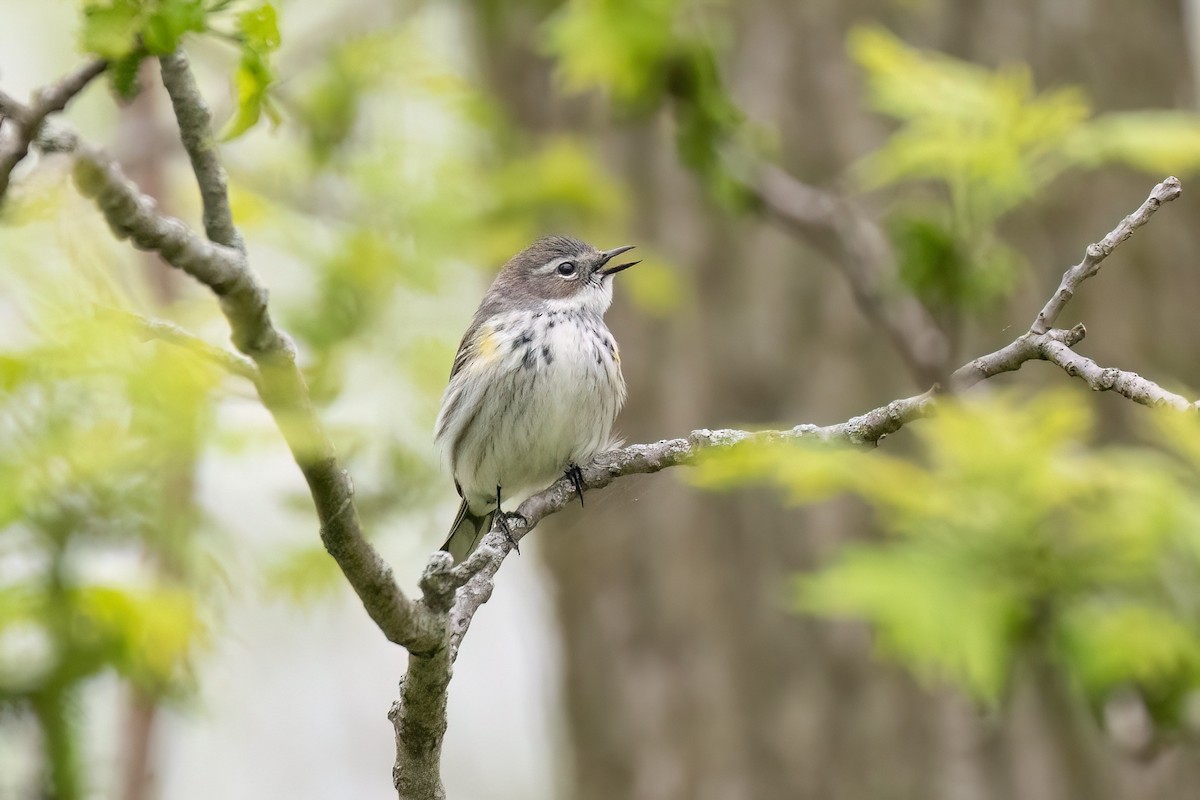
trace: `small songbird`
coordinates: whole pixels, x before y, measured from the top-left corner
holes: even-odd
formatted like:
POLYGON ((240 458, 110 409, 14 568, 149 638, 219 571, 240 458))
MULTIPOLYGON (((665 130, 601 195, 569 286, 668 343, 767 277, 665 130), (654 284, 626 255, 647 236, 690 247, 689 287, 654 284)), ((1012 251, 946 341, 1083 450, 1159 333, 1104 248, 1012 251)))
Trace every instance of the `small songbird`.
POLYGON ((458 563, 473 551, 489 528, 502 502, 509 504, 567 474, 583 502, 581 467, 609 446, 613 423, 626 397, 618 348, 602 317, 612 301, 612 276, 638 262, 609 265, 615 257, 633 248, 625 246, 602 251, 573 238, 554 236, 539 239, 507 262, 486 294, 460 344, 437 419, 435 439, 452 474, 462 503, 444 547, 458 563))

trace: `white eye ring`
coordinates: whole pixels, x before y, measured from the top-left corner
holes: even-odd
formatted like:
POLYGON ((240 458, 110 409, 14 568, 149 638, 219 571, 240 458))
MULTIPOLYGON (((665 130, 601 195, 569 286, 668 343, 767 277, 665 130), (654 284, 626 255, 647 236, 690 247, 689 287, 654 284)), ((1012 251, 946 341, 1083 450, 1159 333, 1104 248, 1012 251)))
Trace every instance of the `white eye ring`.
POLYGON ((557 266, 556 269, 557 274, 565 278, 570 278, 575 276, 577 271, 577 266, 574 261, 564 261, 557 266))

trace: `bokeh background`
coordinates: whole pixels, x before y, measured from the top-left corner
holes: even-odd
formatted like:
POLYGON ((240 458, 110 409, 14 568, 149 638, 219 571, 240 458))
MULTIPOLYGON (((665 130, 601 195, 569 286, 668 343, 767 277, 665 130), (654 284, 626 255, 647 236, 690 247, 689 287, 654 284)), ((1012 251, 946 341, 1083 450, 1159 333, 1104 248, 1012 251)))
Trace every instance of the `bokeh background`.
MULTIPOLYGON (((1090 327, 1081 352, 1183 391, 1200 384, 1196 203, 1188 180, 1200 166, 1200 11, 1191 0, 1133 4, 1119 0, 442 0, 287 0, 276 7, 280 44, 263 47, 271 74, 245 78, 248 4, 210 3, 209 30, 184 39, 226 141, 234 214, 353 477, 372 535, 408 589, 450 522, 457 499, 432 450, 431 427, 458 338, 497 267, 540 233, 571 233, 603 247, 636 243, 645 263, 621 276, 608 322, 620 341, 631 398, 618 423, 627 442, 679 436, 694 428, 832 423, 926 388, 863 309, 843 276, 845 254, 765 211, 754 189, 764 164, 847 198, 883 231, 890 253, 882 296, 918 298, 950 343, 949 368, 1006 343, 1024 329, 1067 267, 1172 172, 1186 192, 1113 257, 1067 312, 1090 327)), ((962 445, 960 474, 982 474, 993 508, 950 479, 921 490, 992 521, 986 533, 955 528, 948 511, 927 525, 1005 545, 914 573, 885 559, 876 571, 824 571, 881 542, 895 517, 849 479, 827 485, 865 497, 822 502, 794 461, 716 466, 698 487, 682 470, 625 480, 545 523, 503 570, 456 663, 443 768, 450 798, 1184 798, 1200 792, 1200 636, 1194 482, 1164 451, 1195 432, 1145 433, 1146 408, 1089 391, 1046 364, 994 381, 1016 407, 1048 385, 1059 390, 1045 414, 1010 409, 1004 423, 1041 432, 1030 437, 979 419, 889 438, 883 449, 898 459, 962 445), (958 594, 1051 562, 1063 570, 996 602, 973 606, 958 594), (1098 459, 1094 482, 1064 490, 1081 448, 1098 459), (1055 549, 1098 531, 1091 562, 1055 549), (1073 515, 1116 496, 1131 501, 1081 522, 1073 515), (796 576, 832 576, 798 593, 796 576), (1003 509, 1044 509, 1033 523, 1003 509), (1038 490, 1014 478, 1037 468, 1038 490)), ((249 386, 183 350, 140 338, 124 313, 172 319, 216 344, 228 336, 212 298, 158 261, 114 240, 95 210, 75 193, 63 157, 24 163, 0 220, 0 798, 77 797, 143 798, 388 796, 394 743, 386 715, 406 660, 372 626, 322 549, 300 474, 249 386)), ((107 148, 163 209, 197 224, 200 205, 152 59, 144 62, 138 98, 120 102, 98 81, 68 111, 69 123, 107 148)), ((115 41, 93 19, 121 2, 0 2, 0 88, 22 97, 115 41)))

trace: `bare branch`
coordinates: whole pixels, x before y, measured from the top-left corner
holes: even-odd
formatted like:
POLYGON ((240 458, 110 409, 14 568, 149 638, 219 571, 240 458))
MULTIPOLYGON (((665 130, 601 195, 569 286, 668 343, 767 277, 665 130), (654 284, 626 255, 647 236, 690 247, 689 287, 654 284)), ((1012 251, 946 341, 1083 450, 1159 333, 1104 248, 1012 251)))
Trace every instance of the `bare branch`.
POLYGON ((1088 246, 1083 260, 1065 272, 1058 288, 1036 317, 1029 331, 1035 333, 1043 333, 1049 330, 1082 282, 1098 273, 1102 262, 1115 248, 1131 236, 1135 230, 1148 222, 1151 217, 1163 204, 1179 197, 1182 191, 1180 181, 1172 176, 1155 186, 1146 201, 1135 211, 1124 219, 1108 234, 1101 241, 1088 246))
POLYGON ((218 157, 211 127, 211 115, 195 81, 186 53, 181 49, 159 59, 162 81, 171 99, 184 147, 188 154, 202 197, 204 226, 209 240, 244 251, 244 243, 234 224, 228 198, 227 175, 218 157))
POLYGON ((1026 333, 997 351, 975 359, 953 372, 949 382, 950 391, 960 393, 982 381, 1002 373, 1018 370, 1026 361, 1041 358, 1041 348, 1045 343, 1052 342, 1071 347, 1083 340, 1086 335, 1086 328, 1081 323, 1070 330, 1054 329, 1040 335, 1026 333))
MULTIPOLYGON (((925 393, 889 403, 841 423, 824 426, 803 424, 787 430, 751 431, 727 429, 694 431, 685 438, 635 445, 600 454, 582 473, 585 489, 601 489, 623 476, 658 472, 669 467, 694 463, 704 452, 731 448, 742 444, 807 440, 871 448, 910 422, 931 415, 942 397, 935 388, 925 393)), ((1132 373, 1102 368, 1070 349, 1087 335, 1083 325, 1068 330, 1052 329, 1042 334, 1027 333, 1000 349, 963 365, 948 379, 951 392, 956 394, 996 375, 1017 370, 1028 361, 1045 360, 1061 367, 1070 375, 1082 378, 1094 389, 1116 391, 1134 402, 1153 407, 1164 406, 1179 410, 1198 409, 1199 405, 1132 373)), ((457 579, 465 579, 450 614, 450 659, 456 659, 461 642, 477 610, 490 599, 494 586, 493 578, 513 546, 497 525, 485 536, 479 548, 458 568, 457 579)), ((518 542, 545 518, 565 508, 576 497, 573 482, 564 478, 524 501, 507 520, 514 541, 518 542)))
POLYGON ((923 305, 912 294, 896 289, 896 264, 887 237, 878 225, 850 200, 831 192, 807 185, 777 167, 767 166, 762 169, 756 185, 749 186, 768 214, 782 222, 827 256, 846 278, 860 308, 887 336, 919 384, 928 385, 943 380, 950 367, 951 349, 948 339, 923 305))
MULTIPOLYGON (((82 143, 76 143, 73 176, 80 193, 95 201, 118 239, 128 238, 136 248, 159 253, 167 263, 185 272, 223 297, 234 292, 243 282, 243 255, 234 249, 210 242, 197 234, 181 221, 160 213, 154 200, 141 192, 124 174, 118 164, 100 151, 82 143)), ((269 350, 276 343, 258 332, 263 325, 248 311, 230 320, 234 327, 234 340, 245 353, 244 343, 257 343, 257 350, 269 350)))
POLYGON ((1200 409, 1200 404, 1188 400, 1182 396, 1164 389, 1157 384, 1134 373, 1114 368, 1103 368, 1092 360, 1076 353, 1064 343, 1053 341, 1044 341, 1040 348, 1042 358, 1061 367, 1069 375, 1082 379, 1095 391, 1113 391, 1139 404, 1154 407, 1165 407, 1178 411, 1194 411, 1200 409))
POLYGON ((5 198, 12 171, 20 161, 25 158, 46 117, 60 111, 96 77, 106 69, 107 62, 99 60, 87 63, 55 83, 36 92, 31 105, 27 107, 6 94, 0 93, 0 118, 6 118, 12 121, 15 131, 11 142, 0 153, 0 203, 5 198))
POLYGON ((452 674, 452 664, 449 648, 443 647, 429 655, 410 653, 407 670, 400 684, 400 699, 392 706, 388 716, 394 727, 397 752, 393 773, 393 783, 401 800, 443 800, 446 795, 442 784, 440 766, 442 745, 447 727, 446 709, 448 685, 452 674))

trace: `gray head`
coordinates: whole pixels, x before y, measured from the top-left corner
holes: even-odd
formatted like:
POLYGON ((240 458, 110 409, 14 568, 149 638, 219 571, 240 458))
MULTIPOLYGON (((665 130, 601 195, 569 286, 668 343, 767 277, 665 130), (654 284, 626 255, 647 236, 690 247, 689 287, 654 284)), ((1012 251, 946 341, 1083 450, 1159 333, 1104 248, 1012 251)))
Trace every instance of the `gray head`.
POLYGON ((599 250, 577 239, 559 236, 547 236, 539 239, 511 259, 503 268, 493 284, 491 292, 511 302, 541 302, 563 309, 586 309, 602 315, 612 300, 612 275, 639 263, 635 261, 614 265, 610 263, 615 257, 629 250, 633 246, 624 246, 606 250, 599 250))

